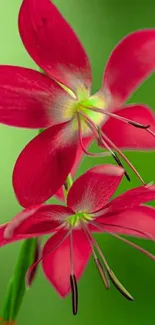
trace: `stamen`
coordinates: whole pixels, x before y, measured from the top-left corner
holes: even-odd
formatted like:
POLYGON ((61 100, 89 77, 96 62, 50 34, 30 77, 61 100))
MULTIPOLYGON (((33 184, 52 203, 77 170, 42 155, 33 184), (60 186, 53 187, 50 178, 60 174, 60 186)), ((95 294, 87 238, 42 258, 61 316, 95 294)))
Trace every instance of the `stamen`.
MULTIPOLYGON (((82 149, 84 152, 86 154, 93 157, 103 157, 108 156, 108 153, 90 153, 84 148, 82 140, 82 134, 81 123, 79 113, 78 115, 79 133, 80 144, 81 144, 82 149)), ((116 154, 112 150, 104 140, 102 138, 102 142, 107 150, 109 151, 115 160, 118 164, 120 166, 125 170, 124 174, 129 182, 130 180, 130 178, 128 174, 120 160, 116 154)), ((85 116, 86 115, 82 113, 80 114, 84 117, 84 121, 87 123, 88 128, 89 126, 93 133, 95 128, 95 133, 97 128, 98 131, 96 137, 96 133, 94 134, 96 138, 98 145, 100 140, 100 135, 99 131, 100 129, 95 125, 93 125, 93 122, 85 116)))
POLYGON ((29 274, 33 272, 33 270, 37 265, 38 264, 40 263, 43 258, 49 255, 49 254, 60 246, 68 236, 69 235, 71 230, 69 230, 61 240, 50 250, 43 256, 42 256, 33 264, 28 268, 25 278, 25 282, 26 288, 29 288, 29 274))
POLYGON ((155 133, 151 130, 148 128, 146 131, 151 134, 151 135, 155 137, 155 133))
POLYGON ((130 177, 124 167, 116 153, 115 153, 111 155, 113 156, 113 157, 117 163, 120 167, 124 168, 125 171, 124 174, 129 182, 131 181, 130 177))
POLYGON ((129 122, 127 123, 135 127, 143 129, 147 129, 150 128, 151 125, 142 125, 138 123, 134 122, 130 121, 132 122, 129 122))
POLYGON ((110 289, 110 283, 103 265, 99 259, 100 258, 94 258, 94 260, 100 275, 104 283, 106 289, 110 289))
POLYGON ((151 182, 145 185, 145 187, 149 188, 150 187, 153 185, 154 185, 154 181, 151 181, 151 182))
POLYGON ((151 125, 144 125, 135 121, 131 120, 126 118, 110 112, 104 111, 101 109, 94 107, 92 108, 87 108, 89 109, 96 112, 100 113, 104 115, 106 115, 119 120, 126 123, 138 128, 147 129, 149 129, 151 125))
MULTIPOLYGON (((114 149, 115 149, 126 162, 130 167, 136 175, 139 178, 143 185, 146 185, 144 181, 136 169, 124 154, 105 134, 101 131, 101 132, 103 139, 105 139, 113 148, 114 149)), ((101 144, 102 146, 102 141, 101 144)))
POLYGON ((74 274, 71 274, 70 277, 70 281, 72 296, 72 310, 74 315, 76 315, 78 311, 78 291, 76 278, 74 274))
POLYGON ((108 273, 111 280, 114 285, 124 297, 131 301, 134 301, 134 299, 126 289, 120 282, 115 275, 112 270, 108 270, 110 271, 108 273))
MULTIPOLYGON (((95 125, 94 124, 83 112, 80 112, 81 115, 92 125, 98 129, 98 131, 100 130, 99 135, 99 137, 100 143, 98 140, 98 143, 99 145, 107 148, 107 146, 105 146, 105 140, 111 145, 113 149, 115 149, 126 162, 144 185, 145 185, 145 183, 140 175, 136 169, 128 159, 116 145, 99 129, 99 127, 95 125)), ((104 111, 100 110, 102 109, 94 108, 90 108, 89 106, 89 109, 94 111, 114 117, 122 120, 122 121, 132 125, 138 127, 145 129, 154 136, 155 136, 155 133, 149 129, 150 125, 146 125, 146 126, 131 120, 126 119, 122 117, 118 117, 118 115, 104 111)), ((118 164, 118 160, 116 154, 113 153, 113 157, 118 164)), ((125 172, 125 175, 128 180, 130 179, 129 175, 125 172)), ((119 160, 120 166, 124 167, 123 166, 122 163, 119 160)), ((111 153, 111 150, 110 151, 111 153)))
MULTIPOLYGON (((102 147, 106 147, 110 152, 117 163, 117 164, 125 169, 123 165, 120 160, 118 156, 112 150, 106 142, 108 142, 113 149, 117 151, 120 155, 126 162, 130 167, 136 175, 139 178, 143 185, 146 185, 144 181, 136 169, 124 154, 101 130, 101 129, 92 122, 92 120, 87 117, 84 113, 80 111, 80 113, 78 113, 79 133, 79 134, 81 146, 83 150, 86 154, 93 155, 94 157, 94 154, 89 154, 85 149, 82 143, 82 134, 81 123, 80 119, 79 114, 83 116, 85 121, 86 121, 88 126, 90 127, 94 134, 97 141, 98 145, 102 147), (96 133, 97 131, 97 135, 96 133)), ((128 181, 130 181, 130 178, 128 174, 125 170, 125 175, 128 181)), ((147 131, 149 131, 148 128, 147 131)))
MULTIPOLYGON (((154 241, 153 235, 152 237, 149 233, 148 233, 135 229, 137 228, 125 227, 121 225, 116 224, 100 223, 100 224, 94 221, 92 221, 91 224, 100 229, 103 231, 104 230, 102 226, 101 228, 101 225, 106 226, 120 228, 126 230, 134 231, 146 237, 150 240, 154 241)), ((95 216, 96 218, 96 215, 95 216)), ((98 215, 97 216, 98 218, 98 215)))
POLYGON ((70 258, 71 268, 70 281, 72 297, 72 310, 74 315, 76 315, 78 311, 78 289, 77 284, 76 277, 74 273, 74 267, 73 250, 73 240, 72 231, 71 229, 70 236, 70 258))
POLYGON ((121 283, 116 276, 109 266, 106 259, 105 258, 105 257, 100 249, 100 248, 97 243, 94 239, 93 237, 94 246, 95 244, 97 251, 98 249, 98 252, 102 259, 105 265, 109 276, 114 285, 119 291, 123 296, 129 300, 133 301, 134 299, 126 289, 121 283))
MULTIPOLYGON (((104 157, 109 156, 109 153, 108 152, 102 153, 91 153, 87 151, 84 147, 82 137, 82 130, 80 117, 78 112, 77 114, 78 122, 79 136, 80 144, 83 151, 86 155, 93 157, 104 157)), ((90 127, 91 128, 90 125, 86 124, 90 127)), ((94 134, 95 136, 97 135, 95 134, 94 134)), ((93 129, 91 129, 92 130, 93 132, 93 129)))
POLYGON ((107 271, 109 276, 111 280, 115 286, 123 296, 127 298, 129 300, 133 301, 134 299, 130 294, 120 282, 117 278, 113 271, 110 268, 106 259, 97 243, 93 237, 92 237, 90 232, 87 226, 85 224, 84 226, 85 228, 87 233, 91 240, 93 244, 96 248, 99 254, 102 259, 107 271))
POLYGON ((117 237, 115 238, 119 239, 130 246, 138 250, 145 255, 155 261, 155 256, 149 252, 138 245, 128 240, 127 239, 120 236, 114 233, 108 232, 108 233, 114 237, 117 237))
POLYGON ((71 266, 70 264, 71 268, 71 273, 73 276, 74 272, 74 268, 73 253, 73 242, 72 231, 71 229, 70 236, 70 260, 71 266))
POLYGON ((100 138, 99 137, 98 133, 96 129, 96 126, 91 119, 87 116, 81 111, 79 111, 81 112, 77 114, 79 115, 80 113, 80 115, 84 117, 84 119, 88 122, 89 126, 90 128, 91 126, 91 130, 92 130, 94 134, 96 139, 100 138))
POLYGON ((106 289, 110 289, 110 284, 109 280, 107 276, 106 269, 105 271, 104 267, 99 259, 96 254, 93 246, 92 243, 91 239, 86 229, 84 224, 81 221, 81 225, 85 233, 87 238, 92 251, 93 256, 94 260, 95 263, 99 273, 104 283, 106 289))
MULTIPOLYGON (((108 231, 105 230, 107 229, 103 229, 100 225, 95 222, 92 222, 90 223, 97 227, 103 230, 107 233, 118 239, 119 239, 129 245, 133 247, 141 252, 153 260, 155 260, 155 256, 149 252, 138 245, 130 241, 123 237, 122 237, 115 233, 108 231)), ((152 240, 152 237, 144 232, 143 232, 136 230, 135 231, 140 233, 146 236, 146 234, 148 238, 152 240)), ((109 224, 109 226, 119 227, 122 228, 131 230, 135 230, 132 228, 127 228, 117 225, 113 225, 109 224)), ((107 222, 106 224, 102 223, 103 225, 108 226, 107 222)))

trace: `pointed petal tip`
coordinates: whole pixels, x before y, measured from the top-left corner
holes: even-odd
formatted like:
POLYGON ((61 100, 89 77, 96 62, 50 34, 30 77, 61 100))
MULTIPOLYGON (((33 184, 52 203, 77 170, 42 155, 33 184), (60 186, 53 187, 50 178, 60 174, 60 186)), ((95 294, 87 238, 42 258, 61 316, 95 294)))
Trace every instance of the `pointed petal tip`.
POLYGON ((92 213, 104 207, 104 206, 115 192, 122 178, 125 170, 121 167, 108 164, 106 165, 101 165, 95 166, 79 177, 74 183, 70 189, 67 199, 67 205, 75 211, 77 212, 81 211, 85 211, 89 213, 92 213))
POLYGON ((91 74, 91 68, 88 56, 84 49, 75 32, 56 7, 51 0, 24 0, 20 9, 18 23, 20 35, 26 49, 35 62, 52 78, 67 86, 75 92, 79 86, 84 85, 86 89, 90 90, 92 77, 91 74))
POLYGON ((56 192, 64 183, 73 166, 76 156, 78 142, 77 131, 73 132, 71 123, 68 122, 57 125, 51 127, 42 132, 29 142, 20 154, 16 162, 13 173, 13 185, 15 193, 20 204, 25 207, 28 207, 35 204, 43 203, 53 196, 56 192))
POLYGON ((119 107, 132 93, 154 70, 155 66, 155 58, 154 54, 155 44, 155 29, 143 29, 135 31, 127 35, 121 39, 119 43, 115 46, 111 54, 107 63, 103 79, 103 87, 109 90, 113 97, 112 102, 112 107, 119 107))
MULTIPOLYGON (((152 133, 148 132, 149 129, 135 128, 130 124, 125 123, 121 120, 115 119, 117 118, 110 117, 105 123, 102 127, 102 131, 115 143, 115 145, 121 149, 128 150, 135 150, 133 149, 140 150, 154 150, 155 146, 155 138, 152 133)), ((132 120, 137 123, 144 124, 151 124, 151 132, 155 131, 155 117, 151 108, 145 105, 139 104, 129 104, 122 107, 117 110, 115 110, 115 114, 119 117, 125 119, 132 120)))

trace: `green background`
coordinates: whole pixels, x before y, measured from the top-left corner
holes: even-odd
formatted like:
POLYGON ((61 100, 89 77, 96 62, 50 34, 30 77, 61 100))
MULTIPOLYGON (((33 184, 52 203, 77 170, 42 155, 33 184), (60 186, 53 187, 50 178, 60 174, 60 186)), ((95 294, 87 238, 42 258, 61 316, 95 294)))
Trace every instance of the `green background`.
MULTIPOLYGON (((95 235, 98 241, 116 274, 135 298, 135 302, 129 302, 112 287, 110 291, 105 290, 92 259, 79 283, 79 312, 76 317, 72 315, 70 297, 64 300, 59 297, 44 277, 40 269, 32 289, 27 292, 17 320, 17 324, 25 325, 58 324, 79 324, 84 325, 113 324, 126 325, 151 324, 155 323, 155 263, 125 244, 107 235, 95 235)), ((110 52, 119 40, 126 34, 136 29, 148 27, 155 27, 155 2, 150 0, 144 1, 126 0, 55 0, 54 2, 72 25, 78 34, 88 52, 92 63, 94 80, 94 91, 100 87, 103 69, 110 52)), ((26 143, 35 136, 36 131, 17 129, 5 126, 0 126, 0 213, 1 223, 5 222, 17 213, 20 209, 13 192, 11 184, 11 176, 14 163, 18 155, 26 143)), ((36 65, 27 54, 19 38, 17 24, 18 11, 22 0, 0 0, 0 64, 6 64, 19 65, 36 69, 36 65)), ((21 243, 17 243, 0 249, 0 304, 2 304, 8 281, 13 271, 21 243)), ((155 153, 136 153, 131 152, 127 154, 147 182, 155 179, 155 153)), ((152 76, 134 95, 130 101, 137 102, 143 102, 155 108, 155 76, 152 76)), ((86 169, 96 163, 101 163, 101 160, 85 159, 79 171, 80 174, 86 169)), ((118 191, 140 184, 131 172, 132 184, 124 180, 118 191)), ((155 244, 144 240, 133 240, 137 243, 142 245, 155 254, 155 244)))

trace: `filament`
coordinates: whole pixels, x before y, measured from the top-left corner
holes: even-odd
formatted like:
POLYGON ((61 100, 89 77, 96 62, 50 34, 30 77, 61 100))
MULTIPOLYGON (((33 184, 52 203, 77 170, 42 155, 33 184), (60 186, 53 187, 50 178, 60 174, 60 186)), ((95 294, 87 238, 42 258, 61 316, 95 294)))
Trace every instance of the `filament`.
MULTIPOLYGON (((109 153, 108 152, 102 153, 91 153, 87 151, 84 147, 82 137, 82 130, 80 117, 78 112, 77 114, 78 124, 79 134, 79 138, 81 147, 84 153, 89 156, 94 157, 104 157, 109 156, 109 153)), ((90 124, 86 124, 90 127, 91 129, 91 127, 90 124)), ((91 131, 92 129, 92 133, 94 130, 92 127, 91 131)), ((96 129, 94 135, 96 136, 96 129)))
POLYGON ((74 273, 74 266, 73 249, 73 234, 71 229, 70 234, 70 264, 71 262, 70 268, 71 266, 70 282, 72 297, 72 310, 74 315, 76 315, 78 311, 78 290, 76 277, 74 273))
POLYGON ((134 231, 146 237, 150 240, 154 241, 153 235, 152 237, 149 233, 148 233, 138 230, 137 229, 132 227, 133 228, 129 227, 125 227, 121 225, 116 224, 100 223, 100 224, 94 221, 92 221, 91 224, 104 231, 103 227, 100 226, 102 225, 112 227, 120 228, 126 230, 134 231))
POLYGON ((93 244, 97 250, 101 258, 102 259, 107 271, 110 278, 113 283, 117 289, 118 289, 121 294, 129 300, 133 301, 134 299, 130 294, 120 282, 117 278, 116 276, 109 266, 107 261, 100 248, 94 238, 92 237, 90 232, 87 226, 85 224, 84 226, 89 237, 93 244))
POLYGON ((105 135, 107 134, 104 134, 101 130, 101 133, 104 140, 105 138, 108 143, 109 141, 109 143, 120 155, 126 162, 130 167, 136 175, 139 178, 143 185, 146 185, 144 181, 136 169, 128 159, 118 147, 105 135))
POLYGON ((28 278, 29 280, 29 274, 34 271, 32 270, 41 262, 43 258, 47 257, 49 254, 60 246, 68 236, 69 235, 71 230, 69 230, 59 242, 50 250, 43 256, 42 256, 34 263, 28 268, 25 279, 26 287, 29 288, 29 283, 28 278))
POLYGON ((104 115, 106 115, 119 120, 125 123, 132 125, 132 126, 144 129, 146 129, 146 130, 150 128, 151 125, 150 124, 148 125, 144 125, 135 121, 134 121, 130 119, 128 119, 119 115, 115 114, 111 112, 104 111, 101 109, 94 107, 93 108, 89 108, 90 110, 100 113, 104 115))
POLYGON ((85 225, 81 222, 81 225, 86 235, 88 241, 91 248, 95 264, 101 277, 101 278, 103 281, 106 289, 110 289, 110 283, 105 269, 101 262, 97 256, 95 252, 94 247, 93 247, 91 238, 88 233, 86 227, 85 229, 85 225))

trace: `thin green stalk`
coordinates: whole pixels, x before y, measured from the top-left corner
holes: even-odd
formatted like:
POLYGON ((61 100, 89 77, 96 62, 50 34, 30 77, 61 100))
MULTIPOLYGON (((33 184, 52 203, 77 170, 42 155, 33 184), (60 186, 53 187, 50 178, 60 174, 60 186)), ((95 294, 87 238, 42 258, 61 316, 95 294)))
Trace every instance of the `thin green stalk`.
MULTIPOLYGON (((2 316, 4 321, 15 320, 22 302, 26 290, 25 283, 25 276, 28 269, 34 262, 38 243, 38 238, 34 238, 36 239, 26 239, 22 245, 18 258, 15 268, 14 274, 13 275, 9 282, 4 302, 2 309, 2 316)), ((40 133, 44 131, 44 129, 41 129, 37 132, 40 133)))
POLYGON ((3 321, 14 320, 15 320, 22 302, 26 290, 25 285, 25 277, 27 270, 31 264, 33 264, 35 257, 37 242, 37 238, 33 238, 35 239, 29 239, 24 241, 21 248, 18 259, 16 264, 14 273, 11 279, 10 280, 7 291, 2 310, 2 315, 3 321))
POLYGON ((63 191, 65 199, 65 202, 67 200, 67 196, 70 188, 72 186, 73 182, 71 174, 69 174, 66 180, 64 185, 63 186, 63 191))

